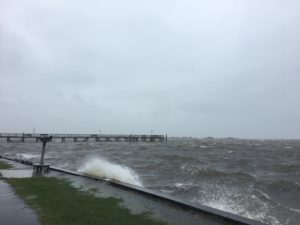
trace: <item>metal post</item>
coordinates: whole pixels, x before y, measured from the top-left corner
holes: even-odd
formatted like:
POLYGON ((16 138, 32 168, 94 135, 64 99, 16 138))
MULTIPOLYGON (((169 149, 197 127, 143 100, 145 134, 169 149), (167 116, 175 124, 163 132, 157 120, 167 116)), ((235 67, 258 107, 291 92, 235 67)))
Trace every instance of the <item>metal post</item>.
POLYGON ((40 165, 43 165, 44 163, 44 159, 46 144, 48 142, 44 141, 43 142, 42 153, 41 154, 40 165))
POLYGON ((40 137, 39 139, 43 144, 41 156, 40 161, 40 165, 43 165, 44 163, 44 158, 46 146, 46 143, 51 141, 52 140, 52 136, 48 137, 40 137))

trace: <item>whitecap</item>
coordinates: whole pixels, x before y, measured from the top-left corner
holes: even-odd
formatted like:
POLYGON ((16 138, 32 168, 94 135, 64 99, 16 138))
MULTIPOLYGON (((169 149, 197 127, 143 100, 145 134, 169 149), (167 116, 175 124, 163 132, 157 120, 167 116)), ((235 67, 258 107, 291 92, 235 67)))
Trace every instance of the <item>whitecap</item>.
POLYGON ((200 148, 208 148, 210 146, 201 145, 200 148))
POLYGON ((41 156, 39 155, 30 154, 22 153, 23 154, 19 153, 21 154, 18 153, 16 154, 17 158, 28 159, 38 158, 41 156))
POLYGON ((131 184, 139 186, 143 186, 138 176, 131 168, 112 163, 102 158, 94 158, 89 160, 77 170, 78 172, 91 175, 100 177, 106 179, 116 180, 122 182, 131 184))

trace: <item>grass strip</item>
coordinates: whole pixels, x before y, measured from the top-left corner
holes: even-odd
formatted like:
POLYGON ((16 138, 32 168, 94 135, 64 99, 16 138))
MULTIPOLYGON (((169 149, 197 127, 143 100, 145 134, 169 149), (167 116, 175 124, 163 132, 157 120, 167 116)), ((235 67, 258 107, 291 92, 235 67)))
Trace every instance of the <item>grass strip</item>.
POLYGON ((13 166, 5 162, 1 161, 0 162, 0 169, 12 169, 13 167, 13 166))
POLYGON ((165 223, 151 219, 149 213, 133 214, 126 208, 120 206, 121 200, 114 198, 100 198, 92 196, 91 194, 72 187, 68 181, 51 177, 32 177, 34 178, 11 179, 7 180, 15 189, 16 193, 26 201, 29 206, 36 210, 41 222, 48 225, 120 225, 165 225, 165 223))

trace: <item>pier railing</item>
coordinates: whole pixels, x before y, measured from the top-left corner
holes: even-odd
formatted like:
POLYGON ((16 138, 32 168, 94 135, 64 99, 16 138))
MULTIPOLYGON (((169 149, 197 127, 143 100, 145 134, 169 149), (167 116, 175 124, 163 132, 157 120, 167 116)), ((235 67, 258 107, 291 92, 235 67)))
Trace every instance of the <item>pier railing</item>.
POLYGON ((110 142, 163 142, 167 141, 167 137, 163 135, 159 135, 153 134, 149 135, 145 134, 126 134, 128 135, 120 134, 71 134, 65 133, 67 134, 51 133, 53 134, 47 133, 0 133, 0 139, 6 138, 8 142, 9 142, 13 140, 19 139, 20 142, 24 142, 26 138, 27 139, 34 139, 38 142, 40 138, 47 137, 52 137, 52 139, 60 139, 62 143, 63 141, 64 143, 66 139, 76 142, 79 140, 81 141, 110 142))

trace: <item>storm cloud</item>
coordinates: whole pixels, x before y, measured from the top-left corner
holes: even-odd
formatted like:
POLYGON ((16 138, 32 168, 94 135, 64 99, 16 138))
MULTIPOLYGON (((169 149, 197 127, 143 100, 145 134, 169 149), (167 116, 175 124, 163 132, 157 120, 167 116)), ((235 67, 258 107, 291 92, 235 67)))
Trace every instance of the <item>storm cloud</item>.
POLYGON ((167 133, 174 136, 215 137, 268 138, 300 138, 300 2, 295 0, 260 0, 244 1, 236 0, 188 1, 170 0, 166 1, 116 0, 109 1, 51 0, 42 1, 0 0, 0 128, 1 132, 43 132, 102 133, 154 133, 167 133))

